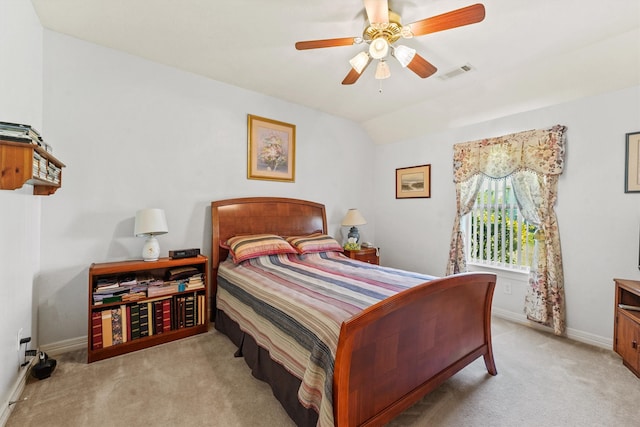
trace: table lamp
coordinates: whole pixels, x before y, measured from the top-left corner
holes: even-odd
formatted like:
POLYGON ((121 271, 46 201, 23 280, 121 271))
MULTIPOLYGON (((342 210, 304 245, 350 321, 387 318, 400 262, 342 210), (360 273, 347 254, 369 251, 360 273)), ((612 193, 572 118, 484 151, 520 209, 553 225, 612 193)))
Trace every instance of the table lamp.
POLYGON ((362 214, 355 208, 351 208, 353 209, 349 209, 342 221, 342 226, 349 226, 351 227, 348 234, 348 238, 352 238, 352 237, 356 239, 356 243, 359 242, 360 237, 357 225, 363 225, 367 223, 362 214))
POLYGON ((160 249, 159 244, 155 236, 165 234, 169 231, 167 225, 164 209, 150 208, 140 210, 136 212, 134 231, 134 235, 140 237, 147 237, 142 250, 142 256, 144 261, 157 261, 159 256, 160 249))

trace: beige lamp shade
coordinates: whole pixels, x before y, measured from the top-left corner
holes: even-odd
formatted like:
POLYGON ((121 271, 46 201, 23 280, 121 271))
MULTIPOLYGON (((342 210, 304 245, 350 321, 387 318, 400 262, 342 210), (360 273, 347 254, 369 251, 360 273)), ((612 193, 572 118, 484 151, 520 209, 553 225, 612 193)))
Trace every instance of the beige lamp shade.
POLYGON ((352 226, 363 225, 367 223, 367 222, 360 212, 355 208, 351 208, 353 209, 349 209, 342 221, 342 226, 352 226))

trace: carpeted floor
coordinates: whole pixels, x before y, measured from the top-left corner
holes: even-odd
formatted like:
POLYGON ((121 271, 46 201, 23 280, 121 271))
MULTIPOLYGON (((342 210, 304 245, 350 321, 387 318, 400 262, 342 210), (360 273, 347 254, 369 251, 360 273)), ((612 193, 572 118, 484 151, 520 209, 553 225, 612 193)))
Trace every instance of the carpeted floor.
MULTIPOLYGON (((45 426, 113 426, 136 425, 175 426, 289 426, 293 424, 265 384, 253 378, 243 360, 232 356, 235 349, 228 339, 212 329, 209 333, 86 365, 86 351, 71 352, 57 357, 58 366, 50 378, 41 381, 30 379, 22 396, 26 400, 15 405, 6 427, 45 426)), ((634 426, 640 423, 640 380, 622 365, 620 357, 613 352, 578 343, 494 317, 492 327, 494 350, 498 372, 496 377, 488 376, 481 357, 394 420, 390 426, 634 426)))

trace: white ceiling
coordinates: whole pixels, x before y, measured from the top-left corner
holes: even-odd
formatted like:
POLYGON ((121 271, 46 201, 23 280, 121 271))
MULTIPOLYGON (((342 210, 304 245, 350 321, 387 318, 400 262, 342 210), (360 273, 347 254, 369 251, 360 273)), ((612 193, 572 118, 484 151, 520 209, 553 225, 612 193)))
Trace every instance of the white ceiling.
MULTIPOLYGON (((360 45, 300 51, 294 48, 295 41, 360 36, 365 26, 363 0, 31 0, 45 28, 234 85, 303 105, 360 123, 376 143, 386 143, 448 128, 470 124, 617 89, 640 85, 640 0, 480 0, 486 8, 486 19, 479 23, 402 41, 438 68, 438 72, 427 79, 421 79, 408 69, 402 69, 395 60, 389 60, 392 76, 382 82, 382 94, 374 77, 374 67, 370 66, 353 86, 342 86, 341 82, 350 68, 348 60, 364 48, 360 45), (475 70, 448 81, 438 77, 468 62, 475 70)), ((473 4, 474 0, 389 0, 390 8, 400 14, 405 24, 473 4)))

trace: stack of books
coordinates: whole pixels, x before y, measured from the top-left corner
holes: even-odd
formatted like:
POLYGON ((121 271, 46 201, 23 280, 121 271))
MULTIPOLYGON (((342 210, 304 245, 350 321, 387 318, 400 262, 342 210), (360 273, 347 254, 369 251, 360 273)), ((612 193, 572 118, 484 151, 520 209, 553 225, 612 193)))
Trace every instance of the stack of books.
POLYGON ((204 283, 203 276, 202 272, 197 274, 193 275, 188 278, 185 284, 186 286, 186 290, 190 291, 191 290, 200 289, 204 288, 204 283))
POLYGON ((129 288, 120 286, 120 283, 116 280, 106 279, 99 280, 93 293, 93 300, 95 305, 99 305, 105 303, 122 301, 122 295, 129 293, 129 288))
POLYGON ((179 288, 178 287, 178 283, 171 281, 166 281, 167 282, 160 280, 153 282, 148 286, 147 291, 147 297, 154 297, 159 296, 166 295, 178 292, 179 288))
POLYGON ((0 121, 0 138, 8 141, 21 142, 36 145, 42 147, 48 152, 52 152, 52 148, 49 144, 45 143, 40 133, 30 125, 17 123, 5 122, 0 121))
POLYGON ((119 302, 136 301, 147 297, 150 298, 163 296, 185 291, 192 291, 204 288, 204 280, 203 275, 198 269, 191 267, 183 267, 170 270, 166 280, 161 279, 146 275, 102 278, 97 281, 93 294, 93 300, 95 305, 112 302, 119 302))

